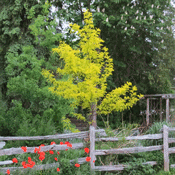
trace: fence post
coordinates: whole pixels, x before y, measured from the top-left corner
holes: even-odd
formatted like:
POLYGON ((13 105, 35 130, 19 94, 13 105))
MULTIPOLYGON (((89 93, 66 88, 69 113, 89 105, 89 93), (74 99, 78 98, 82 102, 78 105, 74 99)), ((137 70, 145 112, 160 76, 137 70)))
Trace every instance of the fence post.
POLYGON ((169 148, 168 139, 168 127, 165 125, 163 125, 163 145, 164 159, 164 171, 169 171, 169 157, 168 146, 169 148))
POLYGON ((166 101, 166 122, 169 122, 169 98, 167 98, 166 101))
POLYGON ((94 156, 95 146, 95 130, 94 126, 90 126, 90 153, 91 161, 90 162, 91 168, 92 170, 95 166, 93 165, 96 164, 92 161, 95 160, 95 154, 94 156))
POLYGON ((147 106, 146 117, 146 121, 148 127, 149 124, 149 98, 147 98, 147 106))
POLYGON ((162 122, 162 96, 160 99, 160 122, 162 122))

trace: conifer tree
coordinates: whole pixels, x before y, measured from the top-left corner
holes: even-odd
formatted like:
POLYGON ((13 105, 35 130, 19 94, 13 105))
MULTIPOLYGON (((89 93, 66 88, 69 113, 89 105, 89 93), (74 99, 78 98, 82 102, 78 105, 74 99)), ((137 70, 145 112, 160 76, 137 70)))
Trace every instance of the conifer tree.
POLYGON ((51 4, 44 0, 38 2, 36 1, 26 2, 23 0, 17 0, 14 2, 10 1, 6 2, 3 0, 4 3, 0 4, 1 13, 0 14, 0 134, 4 136, 23 136, 46 135, 52 135, 58 133, 63 133, 65 129, 69 129, 73 132, 79 132, 64 118, 70 111, 74 111, 74 109, 70 107, 69 101, 67 99, 56 97, 50 92, 48 92, 48 84, 41 74, 42 68, 50 69, 55 72, 59 63, 57 59, 53 56, 50 56, 51 49, 57 46, 62 36, 58 31, 56 31, 57 24, 54 17, 50 12, 50 8, 51 4))

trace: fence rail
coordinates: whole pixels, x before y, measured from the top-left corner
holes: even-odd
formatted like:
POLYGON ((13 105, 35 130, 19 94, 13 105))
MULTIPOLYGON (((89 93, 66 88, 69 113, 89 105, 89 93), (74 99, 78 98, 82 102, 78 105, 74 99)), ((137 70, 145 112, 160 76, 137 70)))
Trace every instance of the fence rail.
MULTIPOLYGON (((169 171, 169 154, 174 153, 175 153, 175 147, 169 148, 169 143, 175 143, 175 138, 168 138, 169 131, 175 131, 175 128, 169 128, 165 125, 163 125, 163 128, 159 131, 163 131, 162 132, 161 134, 151 134, 139 136, 130 136, 122 138, 110 137, 106 138, 102 138, 94 139, 95 135, 94 137, 95 130, 93 126, 90 126, 90 141, 91 139, 90 146, 90 154, 93 159, 91 159, 91 169, 97 171, 120 171, 127 167, 127 165, 123 165, 103 166, 96 166, 93 164, 93 160, 95 160, 97 155, 119 154, 137 153, 142 152, 155 151, 159 150, 163 150, 164 158, 164 171, 169 171), (124 148, 105 150, 95 150, 95 142, 100 141, 106 142, 109 141, 111 142, 123 140, 138 140, 163 139, 163 145, 154 146, 144 147, 143 146, 135 147, 124 148)), ((148 164, 155 165, 158 163, 155 161, 149 161, 142 164, 148 164)), ((173 166, 173 163, 170 167, 175 168, 175 163, 173 166)))
MULTIPOLYGON (((14 137, 0 137, 0 141, 5 141, 14 140, 12 141, 19 140, 43 140, 58 139, 62 139, 77 138, 88 138, 89 136, 89 131, 86 131, 77 133, 59 134, 54 135, 40 136, 29 136, 31 137, 27 136, 19 137, 20 136, 14 137)), ((99 134, 101 136, 106 136, 105 130, 103 129, 99 129, 95 130, 96 134, 99 134)))
MULTIPOLYGON (((36 165, 31 169, 34 170, 44 170, 49 169, 54 167, 58 167, 59 165, 59 163, 54 163, 50 164, 36 165)), ((20 172, 24 172, 31 168, 28 168, 24 169, 23 167, 5 167, 0 169, 1 173, 6 174, 6 173, 9 168, 10 172, 14 172, 15 171, 20 170, 20 172)), ((82 164, 86 162, 86 158, 82 157, 84 158, 78 158, 78 162, 75 163, 82 164)), ((8 164, 12 164, 14 163, 10 160, 6 161, 2 161, 5 162, 8 164)), ((71 160, 70 159, 70 163, 75 161, 75 159, 71 160)), ((4 165, 5 164, 0 164, 0 165, 4 165)))
MULTIPOLYGON (((0 140, 3 141, 7 141, 14 140, 12 141, 19 140, 43 140, 66 139, 74 138, 83 139, 88 139, 90 136, 89 131, 85 131, 83 132, 76 133, 60 134, 55 135, 39 136, 35 136, 27 137, 29 136, 21 137, 0 137, 0 140)), ((42 147, 40 147, 41 153, 42 151, 45 152, 51 150, 58 150, 73 149, 77 149, 84 148, 85 144, 81 142, 79 143, 75 143, 71 144, 72 148, 66 146, 68 145, 59 145, 55 144, 42 147)), ((2 149, 5 145, 6 142, 0 142, 0 156, 7 155, 11 155, 22 154, 25 152, 20 148, 16 148, 2 149)), ((17 170, 20 170, 20 172, 24 172, 28 170, 29 168, 24 169, 23 167, 2 167, 4 168, 0 168, 0 172, 4 174, 6 174, 6 172, 9 168, 10 172, 13 172, 17 170)), ((42 170, 47 169, 58 166, 60 164, 58 163, 52 163, 54 164, 36 165, 31 169, 34 170, 42 170)), ((107 136, 104 129, 97 129, 96 131, 95 129, 95 134, 99 136, 107 136)), ((11 160, 7 160, 5 161, 0 161, 0 165, 4 165, 13 164, 13 161, 11 160)), ((34 146, 36 147, 27 147, 27 151, 24 153, 34 153, 34 149, 39 146, 34 146)), ((78 162, 76 163, 82 164, 86 162, 86 157, 82 157, 84 158, 78 158, 78 162)), ((75 159, 71 160, 70 159, 70 163, 75 161, 75 159)))
MULTIPOLYGON (((95 166, 94 170, 97 171, 121 171, 128 167, 128 165, 114 165, 112 166, 95 166)), ((157 162, 155 161, 149 161, 141 164, 145 165, 149 164, 152 165, 152 166, 157 164, 157 162)))
POLYGON ((94 151, 94 155, 101 155, 116 154, 126 154, 133 153, 146 152, 151 151, 162 150, 163 148, 163 146, 161 145, 159 145, 157 146, 141 147, 137 147, 121 148, 117 149, 103 150, 96 150, 94 151))
POLYGON ((135 136, 130 136, 122 138, 109 137, 107 138, 99 138, 94 140, 97 141, 103 141, 104 142, 111 141, 111 142, 123 140, 123 139, 126 140, 143 140, 150 139, 148 140, 152 139, 150 140, 155 139, 159 139, 163 138, 162 134, 147 134, 149 135, 135 136))
MULTIPOLYGON (((169 143, 175 143, 175 138, 168 138, 169 131, 175 131, 175 128, 170 128, 163 124, 163 128, 161 130, 162 134, 152 134, 137 136, 130 136, 121 138, 113 137, 104 138, 103 136, 107 136, 104 129, 95 130, 94 126, 90 126, 90 130, 78 133, 61 134, 44 136, 20 137, 0 137, 0 141, 19 140, 41 140, 60 139, 79 138, 83 139, 88 138, 90 139, 90 155, 91 159, 90 164, 92 170, 99 171, 119 171, 123 170, 129 166, 121 164, 120 165, 96 166, 93 160, 96 160, 97 155, 120 154, 136 153, 152 151, 163 150, 164 158, 164 171, 169 171, 169 158, 169 154, 175 153, 175 147, 169 148, 169 143), (143 146, 135 147, 124 148, 105 150, 95 150, 95 142, 100 141, 106 142, 110 141, 111 142, 123 140, 151 140, 159 139, 163 139, 163 145, 152 146, 144 147, 143 146), (103 138, 94 138, 98 135, 103 138)), ((84 143, 73 143, 71 148, 67 147, 67 145, 59 145, 55 144, 41 147, 41 151, 57 150, 74 149, 84 148, 84 143)), ((1 149, 5 146, 5 142, 0 142, 0 156, 5 155, 9 155, 20 154, 24 153, 21 148, 17 148, 1 149)), ((36 165, 31 169, 35 170, 39 170, 48 169, 52 167, 55 167, 59 165, 59 163, 52 163, 54 164, 40 165, 36 165)), ((28 170, 21 167, 5 167, 0 169, 1 173, 6 173, 7 169, 13 172, 17 170, 24 171, 28 170)), ((0 165, 6 165, 14 163, 10 159, 5 161, 0 161, 0 165)), ((34 147, 27 147, 26 153, 34 153, 34 149, 39 146, 34 147)), ((155 165, 158 163, 155 161, 148 161, 141 164, 145 164, 155 165)), ((77 163, 81 164, 86 162, 85 158, 79 158, 77 163)), ((175 169, 175 164, 170 165, 170 167, 175 169)), ((74 163, 74 159, 69 161, 74 163)))
MULTIPOLYGON (((42 147, 41 146, 41 151, 42 151, 46 152, 44 151, 55 150, 59 150, 72 149, 76 149, 83 148, 84 146, 84 144, 82 143, 74 143, 73 145, 72 143, 72 148, 67 147, 67 145, 59 145, 53 144, 55 145, 50 145, 42 147)), ((13 148, 0 150, 0 156, 5 155, 23 154, 24 152, 21 148, 21 147, 19 148, 13 148)), ((27 147, 27 149, 26 153, 34 153, 34 149, 39 146, 35 146, 37 147, 27 147)))

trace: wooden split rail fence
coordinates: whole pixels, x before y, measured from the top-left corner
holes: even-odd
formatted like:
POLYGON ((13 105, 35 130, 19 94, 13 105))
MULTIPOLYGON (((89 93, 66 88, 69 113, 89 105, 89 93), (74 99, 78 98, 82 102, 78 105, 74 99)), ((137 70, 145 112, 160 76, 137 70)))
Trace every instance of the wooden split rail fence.
MULTIPOLYGON (((132 153, 147 152, 161 150, 163 150, 164 156, 164 171, 169 171, 169 154, 174 153, 175 153, 175 147, 169 148, 168 142, 169 143, 175 143, 175 138, 168 138, 168 131, 175 131, 175 128, 168 128, 165 124, 162 129, 163 133, 157 134, 152 134, 140 136, 129 136, 124 138, 127 140, 148 140, 162 139, 163 137, 163 145, 152 146, 144 147, 143 146, 137 147, 122 148, 118 149, 102 150, 95 150, 95 142, 98 141, 102 141, 106 142, 108 141, 112 142, 121 140, 121 139, 114 137, 103 138, 99 138, 95 139, 95 130, 93 126, 90 126, 90 155, 91 159, 90 166, 91 164, 91 169, 97 171, 120 171, 125 169, 128 165, 117 165, 99 166, 95 166, 95 163, 94 165, 93 160, 96 160, 96 156, 99 155, 118 154, 125 154, 132 153)), ((155 161, 149 161, 142 164, 148 164, 155 165, 158 163, 155 161)), ((172 167, 173 169, 175 166, 175 164, 170 166, 172 167)))
MULTIPOLYGON (((74 138, 83 139, 87 139, 91 136, 89 136, 89 131, 85 131, 83 132, 76 133, 62 134, 53 135, 41 136, 35 136, 27 137, 29 136, 23 137, 0 137, 0 141, 7 141, 14 140, 12 141, 19 140, 43 140, 66 139, 74 138)), ((17 148, 1 149, 5 146, 5 142, 0 142, 0 156, 6 155, 10 155, 23 154, 24 152, 21 148, 17 148)), ((61 150, 71 149, 66 145, 62 145, 52 144, 54 145, 50 145, 42 147, 41 146, 41 151, 58 150, 58 151, 61 150)), ((60 163, 52 163, 54 164, 36 165, 31 169, 34 170, 40 170, 49 169, 53 167, 57 167, 59 164, 60 163)), ((4 174, 6 174, 6 173, 8 169, 12 172, 17 171, 15 170, 20 170, 20 172, 23 172, 29 169, 29 168, 24 169, 23 167, 2 167, 4 168, 0 168, 0 172, 4 174)), ((72 144, 72 149, 76 149, 85 148, 83 143, 76 143, 72 144)), ((95 133, 100 136, 106 136, 105 130, 103 129, 99 129, 94 131, 96 132, 95 133)), ((13 162, 12 160, 8 160, 6 161, 0 161, 0 165, 4 165, 13 164, 13 162)), ((34 146, 36 147, 27 147, 27 151, 24 153, 34 153, 34 149, 39 146, 34 146)), ((86 157, 82 157, 84 158, 78 158, 78 162, 76 163, 82 164, 86 162, 86 157)), ((74 162, 74 158, 73 160, 70 160, 70 162, 74 162)))
MULTIPOLYGON (((163 133, 157 134, 153 134, 138 136, 131 136, 125 137, 125 140, 148 140, 163 139, 163 145, 143 147, 144 146, 136 147, 124 148, 105 150, 95 150, 95 142, 99 141, 103 141, 105 142, 110 141, 112 142, 122 140, 119 138, 114 137, 102 138, 96 138, 96 134, 101 137, 102 136, 107 136, 104 129, 95 130, 94 126, 90 126, 90 131, 86 131, 77 133, 62 134, 43 136, 21 137, 0 137, 0 141, 19 140, 45 140, 64 139, 77 138, 81 139, 90 138, 90 155, 91 159, 90 164, 92 170, 99 171, 119 171, 123 170, 129 165, 123 165, 99 166, 95 166, 94 160, 96 160, 96 155, 119 154, 125 154, 132 153, 147 152, 159 150, 163 150, 164 156, 164 171, 169 171, 169 158, 169 154, 175 153, 175 147, 169 148, 169 143, 175 143, 175 138, 168 138, 169 131, 175 131, 175 128, 168 128, 165 124, 162 129, 163 133)), ((0 156, 7 155, 24 154, 23 150, 20 148, 1 149, 5 146, 5 142, 0 142, 0 156)), ((41 147, 41 151, 58 150, 64 150, 68 148, 67 145, 60 145, 55 144, 41 147)), ((35 170, 39 170, 48 169, 53 167, 57 167, 60 163, 55 163, 51 164, 41 165, 36 165, 31 169, 35 170)), ((0 173, 1 172, 5 174, 8 168, 12 172, 18 170, 23 171, 28 170, 21 167, 5 167, 0 169, 0 173)), ((84 148, 84 143, 72 143, 72 149, 84 148)), ((13 164, 12 160, 5 161, 0 161, 0 165, 4 165, 13 164)), ((34 153, 35 147, 27 147, 26 153, 34 153)), ((85 157, 83 158, 79 158, 77 163, 82 164, 86 162, 85 157)), ((155 165, 158 163, 155 161, 149 161, 142 164, 148 164, 155 165)), ((170 167, 175 168, 175 164, 172 164, 170 167)), ((70 162, 74 162, 74 160, 70 160, 70 162)))

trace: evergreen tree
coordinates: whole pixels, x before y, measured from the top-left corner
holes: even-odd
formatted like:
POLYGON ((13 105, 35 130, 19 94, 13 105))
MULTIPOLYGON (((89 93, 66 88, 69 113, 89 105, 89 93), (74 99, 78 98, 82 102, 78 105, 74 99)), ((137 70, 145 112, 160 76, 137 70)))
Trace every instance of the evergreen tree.
MULTIPOLYGON (((0 42, 2 62, 1 63, 2 70, 1 85, 2 96, 1 101, 2 101, 0 117, 1 121, 1 127, 0 131, 1 135, 43 135, 54 134, 57 132, 63 133, 63 127, 66 127, 64 117, 71 112, 75 110, 69 106, 71 102, 60 97, 55 97, 47 90, 49 85, 44 79, 41 74, 42 68, 48 68, 55 72, 57 66, 62 63, 54 56, 50 54, 52 48, 57 46, 61 38, 61 34, 57 32, 55 28, 57 25, 54 16, 51 15, 50 10, 50 4, 44 1, 32 1, 25 2, 22 0, 16 0, 14 4, 12 1, 3 4, 1 14, 0 16, 1 24, 0 30, 1 34, 0 42)), ((75 129, 71 131, 78 132, 75 129)))

